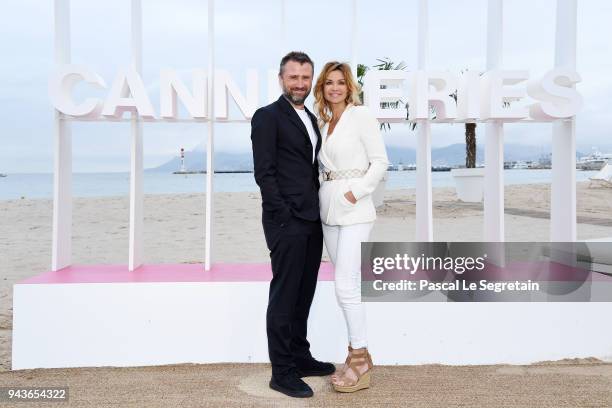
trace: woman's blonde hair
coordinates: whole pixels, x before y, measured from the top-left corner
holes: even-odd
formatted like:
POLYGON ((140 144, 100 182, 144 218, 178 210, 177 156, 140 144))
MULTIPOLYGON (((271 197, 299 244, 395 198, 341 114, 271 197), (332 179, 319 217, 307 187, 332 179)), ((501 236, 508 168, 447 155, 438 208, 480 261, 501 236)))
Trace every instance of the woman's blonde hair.
POLYGON ((345 101, 347 104, 360 105, 361 103, 359 94, 360 92, 358 83, 354 79, 350 66, 346 63, 333 61, 325 64, 318 78, 314 88, 314 92, 315 102, 314 106, 319 118, 319 125, 323 125, 331 120, 331 109, 324 97, 323 89, 328 76, 333 71, 339 71, 343 74, 348 90, 347 96, 345 101))

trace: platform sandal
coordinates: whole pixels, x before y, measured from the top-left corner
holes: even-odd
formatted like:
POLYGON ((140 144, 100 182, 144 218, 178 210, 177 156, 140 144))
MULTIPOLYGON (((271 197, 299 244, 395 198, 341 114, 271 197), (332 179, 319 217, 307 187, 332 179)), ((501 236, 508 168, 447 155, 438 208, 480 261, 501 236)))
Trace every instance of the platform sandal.
POLYGON ((332 379, 332 385, 336 391, 348 393, 367 388, 370 386, 371 373, 373 366, 371 356, 366 348, 351 349, 348 358, 347 356, 348 363, 343 371, 339 375, 332 379))
POLYGON ((353 349, 349 344, 348 349, 348 354, 346 358, 343 366, 335 371, 333 375, 332 373, 331 379, 332 383, 336 381, 348 367, 350 361, 350 357, 353 350, 353 349))

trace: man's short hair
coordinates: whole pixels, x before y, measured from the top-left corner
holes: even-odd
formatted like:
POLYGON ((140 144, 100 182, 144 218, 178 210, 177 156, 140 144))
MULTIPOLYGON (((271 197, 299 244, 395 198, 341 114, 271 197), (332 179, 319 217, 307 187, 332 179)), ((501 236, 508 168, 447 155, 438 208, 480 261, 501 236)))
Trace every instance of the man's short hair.
POLYGON ((306 53, 298 51, 292 51, 283 57, 280 63, 279 75, 283 74, 285 64, 289 61, 294 61, 302 64, 306 63, 310 64, 312 68, 314 74, 314 63, 306 53))

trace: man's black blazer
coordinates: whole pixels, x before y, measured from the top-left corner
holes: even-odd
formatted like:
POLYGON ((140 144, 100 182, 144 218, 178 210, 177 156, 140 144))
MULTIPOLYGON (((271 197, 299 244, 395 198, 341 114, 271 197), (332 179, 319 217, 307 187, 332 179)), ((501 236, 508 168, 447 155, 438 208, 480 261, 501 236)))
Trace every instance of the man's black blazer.
POLYGON ((271 220, 283 226, 293 215, 306 220, 315 221, 319 220, 319 208, 318 191, 320 186, 318 176, 318 162, 316 158, 321 145, 321 137, 315 116, 305 108, 313 124, 317 137, 314 163, 313 158, 312 144, 304 124, 288 100, 282 95, 277 101, 257 110, 251 119, 251 135, 254 165, 254 175, 262 195, 263 220, 271 220))

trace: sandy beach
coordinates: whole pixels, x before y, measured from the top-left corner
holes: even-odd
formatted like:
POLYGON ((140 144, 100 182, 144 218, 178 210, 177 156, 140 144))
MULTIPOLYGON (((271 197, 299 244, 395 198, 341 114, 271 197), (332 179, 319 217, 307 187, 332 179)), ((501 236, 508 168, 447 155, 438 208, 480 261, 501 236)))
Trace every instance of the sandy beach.
MULTIPOLYGON (((0 200, 0 216, 2 220, 0 277, 0 386, 35 384, 69 384, 74 397, 73 403, 80 402, 84 406, 109 406, 120 399, 123 406, 242 406, 287 405, 288 401, 267 390, 268 367, 264 365, 185 365, 137 368, 95 368, 10 371, 12 316, 12 285, 22 279, 49 270, 51 256, 52 200, 44 199, 0 200)), ((398 402, 404 398, 417 406, 517 406, 612 406, 612 365, 589 359, 524 366, 475 366, 465 367, 429 366, 379 367, 379 382, 385 385, 371 389, 366 399, 356 396, 341 398, 321 379, 309 379, 318 396, 308 402, 291 402, 303 406, 321 406, 324 396, 330 404, 362 406, 398 402), (411 384, 406 390, 401 383, 411 384)), ((144 206, 144 263, 201 263, 204 258, 204 194, 180 194, 176 195, 146 195, 144 206)), ((127 264, 129 197, 74 198, 73 247, 73 264, 127 264)), ((262 231, 259 193, 215 193, 214 262, 267 262, 269 258, 262 231)), ((550 228, 549 213, 550 189, 547 184, 506 186, 506 241, 548 241, 550 228)), ((439 241, 482 241, 483 221, 482 204, 459 203, 452 188, 434 189, 434 240, 439 241)), ((371 237, 372 241, 413 241, 415 237, 415 190, 395 190, 387 192, 371 237)), ((578 240, 612 237, 612 189, 589 188, 588 183, 578 183, 577 190, 578 240)))

